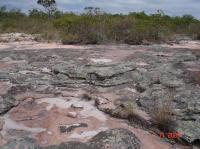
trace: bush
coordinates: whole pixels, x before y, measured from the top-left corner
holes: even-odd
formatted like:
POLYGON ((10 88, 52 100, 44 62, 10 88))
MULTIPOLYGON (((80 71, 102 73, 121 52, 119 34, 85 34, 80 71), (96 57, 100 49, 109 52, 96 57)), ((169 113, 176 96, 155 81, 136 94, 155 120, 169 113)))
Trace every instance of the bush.
POLYGON ((177 17, 171 17, 166 15, 161 11, 151 15, 148 15, 143 12, 133 12, 127 15, 119 14, 110 14, 103 12, 98 8, 89 7, 81 14, 68 13, 64 13, 59 11, 54 12, 51 20, 48 19, 48 14, 45 13, 36 9, 29 10, 29 15, 24 14, 18 10, 8 10, 4 7, 0 7, 0 32, 23 32, 33 34, 41 34, 42 37, 48 40, 61 40, 65 44, 75 44, 79 43, 88 44, 99 44, 105 42, 112 42, 132 44, 141 44, 145 41, 152 42, 160 42, 169 40, 173 35, 178 34, 183 34, 192 36, 195 39, 200 39, 200 21, 196 19, 190 15, 186 15, 177 17))
POLYGON ((71 34, 67 35, 63 35, 62 39, 61 43, 62 41, 62 44, 77 44, 81 43, 81 40, 79 36, 78 35, 74 35, 71 34))
POLYGON ((189 34, 194 38, 192 39, 200 40, 200 23, 199 22, 197 23, 192 23, 189 27, 189 34))

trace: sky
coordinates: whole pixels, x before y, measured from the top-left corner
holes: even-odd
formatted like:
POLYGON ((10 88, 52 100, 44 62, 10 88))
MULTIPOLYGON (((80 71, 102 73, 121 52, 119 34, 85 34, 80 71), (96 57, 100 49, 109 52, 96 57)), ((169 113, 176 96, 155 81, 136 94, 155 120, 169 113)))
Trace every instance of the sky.
MULTIPOLYGON (((89 6, 98 7, 107 12, 116 13, 124 13, 133 12, 144 11, 150 14, 155 12, 159 9, 163 10, 166 14, 173 16, 183 15, 186 14, 190 14, 199 19, 200 19, 200 0, 57 0, 57 5, 60 10, 67 11, 79 12, 83 11, 85 7, 89 6)), ((6 6, 9 8, 16 8, 20 9, 25 12, 33 8, 37 7, 41 8, 36 4, 37 0, 0 0, 0 6, 6 6)))

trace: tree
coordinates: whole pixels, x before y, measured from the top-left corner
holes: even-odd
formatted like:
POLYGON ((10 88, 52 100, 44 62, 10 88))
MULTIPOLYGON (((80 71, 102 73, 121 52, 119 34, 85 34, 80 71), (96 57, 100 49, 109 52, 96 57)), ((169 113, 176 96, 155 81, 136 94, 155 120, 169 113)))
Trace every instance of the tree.
POLYGON ((3 17, 7 17, 6 16, 5 13, 6 15, 6 10, 7 10, 5 6, 1 6, 3 7, 0 7, 0 21, 3 17))
POLYGON ((85 10, 85 14, 88 15, 97 15, 95 16, 102 14, 103 14, 103 13, 100 8, 96 7, 85 7, 84 10, 85 10))
POLYGON ((31 9, 33 10, 29 10, 29 17, 33 18, 37 18, 38 20, 38 18, 43 19, 47 17, 47 14, 44 12, 40 10, 36 9, 31 9))
POLYGON ((38 0, 37 2, 38 4, 43 6, 44 7, 46 12, 48 15, 49 20, 51 17, 52 19, 53 14, 57 9, 56 1, 54 0, 38 0))

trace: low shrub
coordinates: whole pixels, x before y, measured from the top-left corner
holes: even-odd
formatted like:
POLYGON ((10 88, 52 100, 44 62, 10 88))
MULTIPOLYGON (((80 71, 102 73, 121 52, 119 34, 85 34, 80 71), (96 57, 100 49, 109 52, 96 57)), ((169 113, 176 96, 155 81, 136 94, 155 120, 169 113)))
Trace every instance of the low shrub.
POLYGON ((67 35, 63 35, 61 40, 62 44, 77 44, 81 43, 81 40, 79 36, 78 35, 74 35, 71 34, 67 35))
POLYGON ((99 9, 90 7, 88 7, 82 14, 66 13, 58 11, 54 12, 52 19, 49 19, 47 14, 39 10, 35 9, 29 11, 29 15, 24 14, 18 10, 8 10, 4 7, 0 7, 0 32, 23 32, 33 34, 41 34, 44 39, 51 40, 61 40, 63 44, 75 44, 79 43, 88 44, 98 44, 106 42, 111 42, 133 44, 141 44, 145 41, 154 42, 160 42, 169 40, 173 35, 178 34, 190 35, 195 39, 200 39, 200 21, 196 19, 190 15, 186 15, 179 17, 172 17, 165 15, 162 11, 158 11, 157 13, 149 15, 143 12, 136 12, 128 14, 111 14, 103 12, 99 9))

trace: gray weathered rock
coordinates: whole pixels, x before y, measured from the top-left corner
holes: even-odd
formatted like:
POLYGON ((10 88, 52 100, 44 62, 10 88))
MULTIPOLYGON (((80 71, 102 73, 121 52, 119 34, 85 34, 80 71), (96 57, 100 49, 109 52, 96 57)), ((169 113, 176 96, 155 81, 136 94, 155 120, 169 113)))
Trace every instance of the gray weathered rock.
POLYGON ((28 138, 15 139, 10 141, 6 144, 1 147, 1 149, 47 149, 108 149, 106 148, 113 149, 140 149, 141 143, 139 139, 131 132, 128 130, 120 128, 116 129, 112 129, 107 131, 101 132, 92 138, 89 142, 85 143, 77 142, 69 142, 63 143, 59 145, 55 145, 46 147, 43 148, 36 144, 35 140, 28 138))
MULTIPOLYGON (((172 107, 173 113, 176 118, 177 124, 174 129, 181 132, 183 135, 183 139, 190 143, 192 143, 200 139, 200 130, 199 126, 200 112, 200 88, 197 86, 200 84, 199 77, 199 56, 194 54, 191 50, 181 49, 164 48, 159 45, 145 47, 146 51, 141 50, 141 51, 136 48, 126 46, 118 46, 119 50, 122 49, 125 54, 128 50, 128 56, 121 59, 121 55, 120 54, 113 57, 108 53, 107 57, 111 56, 112 63, 101 63, 103 64, 88 63, 92 57, 104 57, 103 53, 107 52, 107 45, 102 48, 96 49, 96 47, 91 48, 79 53, 75 50, 57 49, 48 49, 40 50, 39 54, 37 50, 23 50, 13 51, 13 49, 9 49, 0 51, 0 58, 2 63, 0 73, 0 81, 8 81, 13 85, 20 85, 25 87, 23 88, 19 86, 0 96, 0 114, 7 112, 14 106, 16 106, 15 95, 19 93, 26 92, 26 86, 30 86, 35 89, 38 93, 44 94, 45 93, 52 94, 55 96, 59 96, 65 88, 82 88, 86 89, 89 86, 98 92, 114 92, 121 96, 127 95, 127 92, 118 92, 118 88, 124 88, 128 87, 136 89, 136 94, 133 96, 128 95, 130 99, 126 100, 118 100, 96 99, 96 105, 99 110, 108 113, 113 116, 117 115, 121 118, 128 118, 127 113, 124 112, 128 105, 132 105, 132 104, 150 114, 152 109, 156 105, 158 105, 164 101, 168 92, 173 92, 172 107), (192 72, 196 73, 196 75, 190 75, 191 73, 185 74, 186 69, 192 72), (186 77, 187 77, 196 81, 186 81, 186 77), (149 65, 136 65, 140 63, 149 65), (9 65, 11 60, 12 67, 9 65), (134 53, 129 55, 129 52, 134 53), (59 89, 56 91, 57 86, 59 89)), ((13 41, 13 37, 9 35, 11 39, 9 40, 13 41)), ((74 96, 70 94, 70 98, 74 96)), ((66 125, 64 129, 66 132, 66 125)))
POLYGON ((134 63, 124 63, 115 65, 111 65, 89 66, 85 65, 79 66, 73 64, 69 64, 65 63, 67 64, 59 64, 55 66, 54 66, 53 70, 55 74, 64 74, 65 81, 67 81, 67 79, 78 80, 82 80, 86 83, 90 83, 95 85, 98 86, 102 86, 106 87, 118 85, 127 83, 132 80, 131 79, 124 76, 128 76, 131 71, 135 70, 136 66, 135 68, 134 63))
POLYGON ((141 144, 139 140, 133 133, 128 130, 120 128, 118 129, 114 129, 102 132, 101 132, 95 136, 89 141, 89 146, 90 144, 91 148, 102 149, 108 149, 106 148, 113 149, 140 149, 140 144, 141 144))
POLYGON ((14 106, 15 106, 15 102, 16 102, 15 98, 10 94, 5 94, 7 95, 2 95, 4 96, 0 97, 0 114, 4 113, 8 111, 14 106))
POLYGON ((0 132, 3 128, 4 124, 5 123, 3 118, 0 118, 0 132))
POLYGON ((4 146, 0 147, 2 149, 43 149, 38 145, 36 144, 35 140, 28 138, 24 138, 20 139, 15 139, 10 141, 6 144, 4 146))
POLYGON ((67 133, 72 131, 77 128, 82 127, 88 127, 88 124, 84 123, 74 123, 76 124, 72 124, 64 125, 60 126, 60 132, 63 133, 67 132, 67 133))
POLYGON ((0 70, 0 81, 4 80, 2 81, 9 80, 9 74, 5 72, 1 72, 0 70))
POLYGON ((66 142, 68 143, 63 143, 59 145, 50 146, 43 149, 93 149, 91 148, 87 145, 87 144, 79 142, 66 142))

